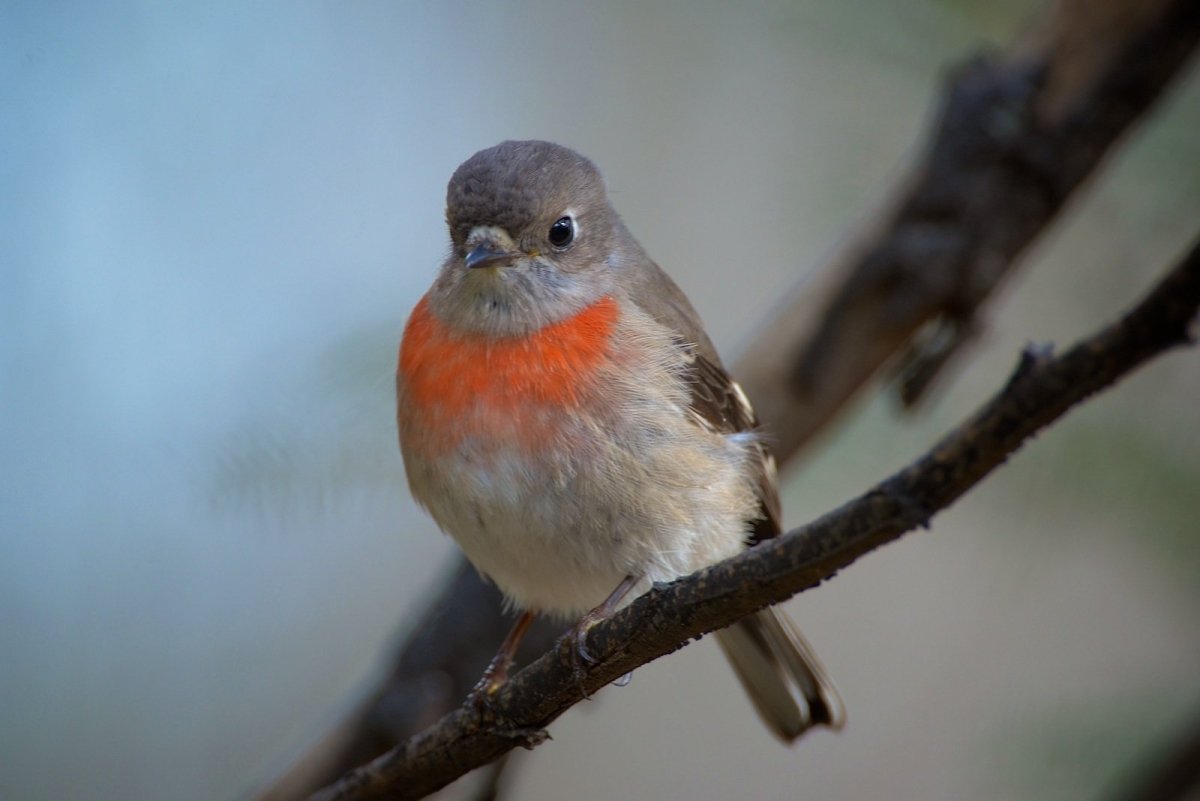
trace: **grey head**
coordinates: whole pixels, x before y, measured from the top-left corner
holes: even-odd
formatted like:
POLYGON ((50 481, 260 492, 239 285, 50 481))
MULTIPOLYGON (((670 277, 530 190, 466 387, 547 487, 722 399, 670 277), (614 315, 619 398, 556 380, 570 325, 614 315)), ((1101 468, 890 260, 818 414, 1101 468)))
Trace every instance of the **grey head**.
POLYGON ((613 266, 630 247, 638 250, 609 204, 602 175, 588 159, 569 149, 548 141, 507 141, 474 154, 455 171, 447 187, 446 218, 453 247, 430 294, 431 310, 449 326, 503 336, 524 333, 567 317, 614 290, 613 266))

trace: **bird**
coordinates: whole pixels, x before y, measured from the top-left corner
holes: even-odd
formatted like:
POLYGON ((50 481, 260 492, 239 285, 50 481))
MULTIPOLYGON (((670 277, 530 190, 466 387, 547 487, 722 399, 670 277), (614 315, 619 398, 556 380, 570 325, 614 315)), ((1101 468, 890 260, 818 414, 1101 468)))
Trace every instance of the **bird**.
MULTIPOLYGON (((675 282, 647 255, 610 202, 604 179, 594 163, 567 147, 540 140, 507 141, 477 152, 459 166, 448 183, 445 211, 451 247, 431 287, 411 312, 402 335, 396 374, 397 420, 404 467, 412 496, 520 615, 476 689, 486 696, 504 683, 518 643, 535 614, 575 621, 582 655, 586 656, 586 629, 653 585, 695 572, 780 533, 781 519, 775 463, 745 393, 726 371, 695 309, 675 282)), ((716 633, 716 638, 769 731, 789 743, 814 726, 842 728, 843 703, 810 645, 782 611, 768 607, 716 633)))

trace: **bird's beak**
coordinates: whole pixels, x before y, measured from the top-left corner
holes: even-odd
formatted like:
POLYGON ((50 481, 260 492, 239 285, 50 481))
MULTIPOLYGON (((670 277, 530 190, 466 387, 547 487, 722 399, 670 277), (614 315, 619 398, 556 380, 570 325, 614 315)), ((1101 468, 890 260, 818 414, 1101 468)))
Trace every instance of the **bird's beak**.
POLYGON ((472 249, 466 256, 464 260, 465 265, 468 269, 503 266, 517 258, 519 254, 499 247, 491 242, 483 242, 472 249))

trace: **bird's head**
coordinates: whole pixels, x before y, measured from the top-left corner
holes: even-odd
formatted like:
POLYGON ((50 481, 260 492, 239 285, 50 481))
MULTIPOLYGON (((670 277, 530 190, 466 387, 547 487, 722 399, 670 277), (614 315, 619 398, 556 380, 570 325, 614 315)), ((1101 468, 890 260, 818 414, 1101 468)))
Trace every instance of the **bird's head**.
POLYGON ((570 316, 613 291, 614 268, 620 265, 624 229, 609 203, 601 174, 589 160, 565 147, 542 141, 508 141, 476 153, 455 171, 447 189, 446 216, 452 247, 430 294, 431 309, 446 323, 456 328, 502 336, 529 332, 570 316))

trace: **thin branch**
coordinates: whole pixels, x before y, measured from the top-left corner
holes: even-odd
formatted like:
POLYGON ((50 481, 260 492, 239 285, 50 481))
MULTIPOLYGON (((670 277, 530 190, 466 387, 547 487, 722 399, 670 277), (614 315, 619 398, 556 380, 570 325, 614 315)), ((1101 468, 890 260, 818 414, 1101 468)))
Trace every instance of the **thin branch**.
MULTIPOLYGON (((497 587, 481 580, 478 572, 463 559, 458 559, 416 629, 407 634, 389 663, 393 665, 390 674, 349 713, 342 722, 298 759, 289 770, 256 794, 255 801, 295 801, 334 781, 355 766, 361 765, 389 750, 412 733, 425 728, 455 709, 478 679, 512 621, 497 587)), ((527 633, 519 653, 528 656, 547 651, 566 627, 549 619, 539 619, 527 633)), ((494 788, 500 781, 498 769, 488 780, 494 788)))
MULTIPOLYGON (((921 458, 851 502, 813 522, 698 573, 652 590, 589 632, 589 651, 598 658, 581 684, 592 694, 626 673, 679 648, 693 638, 725 626, 750 613, 819 584, 866 553, 912 529, 928 526, 930 520, 1013 454, 1029 438, 1079 402, 1109 386, 1154 356, 1192 341, 1191 326, 1200 305, 1200 241, 1157 287, 1122 319, 1055 358, 1047 348, 1028 347, 1010 380, 992 399, 921 458)), ((493 712, 504 725, 485 720, 472 708, 459 708, 425 731, 313 797, 314 801, 416 800, 522 744, 530 748, 542 740, 536 734, 582 698, 565 640, 561 643, 511 679, 495 697, 493 712)))

